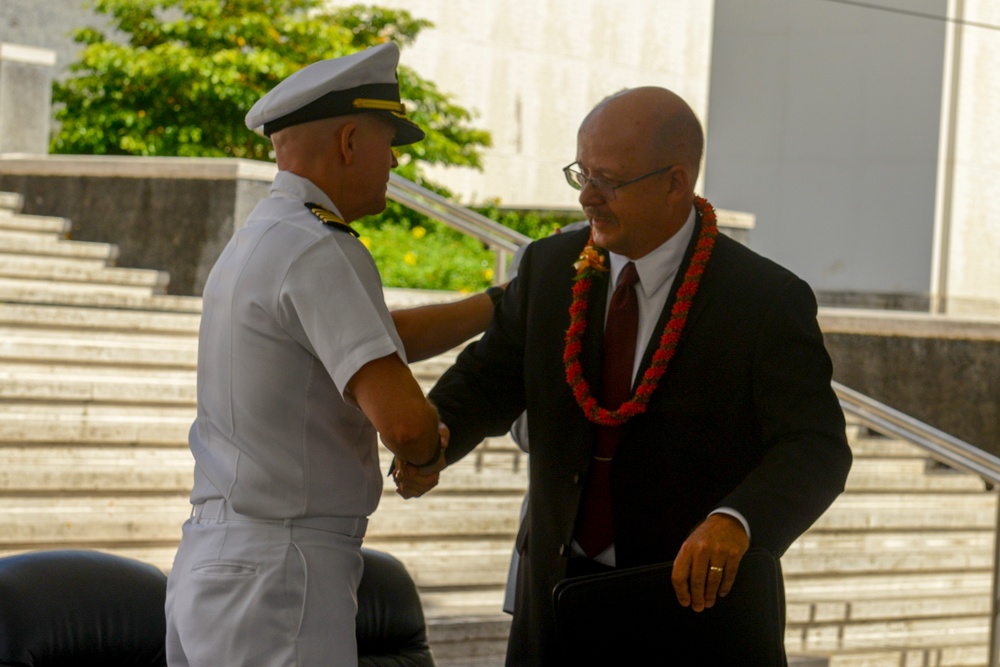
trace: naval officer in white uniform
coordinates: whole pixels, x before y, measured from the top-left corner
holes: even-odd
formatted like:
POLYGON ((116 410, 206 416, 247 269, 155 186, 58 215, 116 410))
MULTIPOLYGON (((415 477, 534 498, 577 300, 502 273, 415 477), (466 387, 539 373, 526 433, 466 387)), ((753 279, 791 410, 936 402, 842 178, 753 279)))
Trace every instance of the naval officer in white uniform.
POLYGON ((397 163, 391 147, 422 140, 424 131, 406 118, 397 83, 398 48, 390 43, 345 57, 316 63, 289 77, 257 102, 246 117, 247 126, 272 138, 279 170, 268 199, 259 204, 222 253, 207 282, 199 341, 198 412, 188 438, 195 462, 193 506, 169 580, 167 600, 167 656, 170 667, 356 665, 356 591, 362 572, 360 549, 369 515, 375 510, 382 490, 376 431, 396 457, 396 465, 420 470, 416 487, 399 489, 404 496, 418 495, 436 481, 448 435, 406 366, 408 358, 431 356, 484 329, 492 312, 491 298, 480 294, 456 305, 396 313, 399 329, 386 307, 376 265, 349 225, 352 220, 384 210, 388 173, 397 163))

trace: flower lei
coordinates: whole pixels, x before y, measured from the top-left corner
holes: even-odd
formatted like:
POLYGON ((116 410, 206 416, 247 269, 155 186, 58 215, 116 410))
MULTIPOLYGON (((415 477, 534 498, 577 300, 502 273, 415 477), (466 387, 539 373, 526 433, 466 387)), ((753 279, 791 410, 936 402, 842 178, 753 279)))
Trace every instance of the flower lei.
POLYGON ((589 292, 595 277, 607 271, 605 250, 595 245, 591 237, 574 266, 577 272, 572 290, 573 298, 569 309, 570 325, 565 338, 566 342, 563 359, 568 383, 578 404, 590 421, 603 426, 618 427, 634 416, 645 412, 647 405, 675 351, 685 325, 690 307, 711 254, 718 233, 714 208, 705 198, 695 197, 695 207, 702 218, 702 226, 691 261, 678 290, 671 314, 649 368, 645 372, 632 397, 615 410, 609 410, 600 406, 583 376, 580 358, 583 336, 585 331, 589 292))

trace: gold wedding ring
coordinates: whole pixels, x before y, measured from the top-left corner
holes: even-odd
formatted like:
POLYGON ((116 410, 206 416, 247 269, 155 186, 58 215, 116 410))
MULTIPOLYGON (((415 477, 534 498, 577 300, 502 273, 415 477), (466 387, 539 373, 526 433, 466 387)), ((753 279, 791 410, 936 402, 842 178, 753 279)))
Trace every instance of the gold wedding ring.
POLYGON ((724 571, 724 567, 714 566, 710 566, 708 570, 713 571, 721 573, 724 571))

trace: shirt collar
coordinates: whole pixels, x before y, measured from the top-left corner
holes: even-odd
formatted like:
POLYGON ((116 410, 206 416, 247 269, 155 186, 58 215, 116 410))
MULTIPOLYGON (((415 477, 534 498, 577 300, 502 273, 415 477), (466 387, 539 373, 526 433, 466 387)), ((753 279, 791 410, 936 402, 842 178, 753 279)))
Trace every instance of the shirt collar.
POLYGON ((304 202, 319 204, 339 217, 343 217, 340 211, 324 191, 308 179, 287 171, 278 171, 272 184, 270 190, 272 196, 294 199, 304 202))
POLYGON ((693 206, 684 224, 671 238, 638 260, 631 260, 623 255, 609 252, 610 262, 610 287, 609 291, 613 291, 621 271, 628 262, 634 261, 641 288, 646 298, 650 298, 667 284, 673 284, 668 280, 675 275, 682 261, 694 231, 696 214, 693 206))

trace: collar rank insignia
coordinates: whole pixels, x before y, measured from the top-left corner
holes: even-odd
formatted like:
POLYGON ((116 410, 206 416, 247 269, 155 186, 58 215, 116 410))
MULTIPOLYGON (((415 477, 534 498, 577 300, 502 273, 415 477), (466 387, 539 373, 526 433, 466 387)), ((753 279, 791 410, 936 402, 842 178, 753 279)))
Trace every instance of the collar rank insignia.
POLYGON ((324 207, 318 204, 307 201, 304 205, 308 209, 321 221, 326 225, 346 232, 356 237, 360 236, 358 232, 346 223, 343 219, 324 207))

